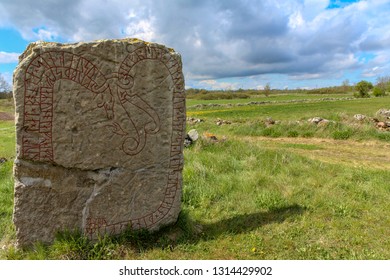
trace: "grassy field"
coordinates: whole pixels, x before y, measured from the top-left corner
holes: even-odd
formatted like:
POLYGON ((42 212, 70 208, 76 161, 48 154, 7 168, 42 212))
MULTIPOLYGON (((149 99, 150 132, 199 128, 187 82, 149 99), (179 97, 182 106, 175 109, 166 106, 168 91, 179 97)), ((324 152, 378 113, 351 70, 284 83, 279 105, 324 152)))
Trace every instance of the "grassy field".
MULTIPOLYGON (((185 151, 185 158, 182 212, 177 223, 154 234, 143 232, 127 232, 117 237, 106 237, 93 244, 77 233, 62 233, 52 246, 37 244, 31 248, 14 249, 15 232, 11 222, 13 198, 12 163, 14 151, 13 122, 0 121, 0 156, 9 160, 0 165, 0 258, 5 259, 390 259, 390 183, 390 132, 377 130, 369 119, 381 108, 390 108, 390 97, 362 99, 339 99, 353 95, 336 96, 281 95, 237 100, 189 100, 187 115, 193 118, 202 118, 202 122, 193 124, 188 121, 187 130, 196 128, 201 136, 205 133, 214 134, 218 142, 203 137, 185 151), (331 120, 326 126, 318 126, 310 123, 306 120, 316 116, 331 120), (368 118, 362 122, 353 118, 354 114, 365 114, 368 118), (218 118, 228 120, 231 124, 216 125, 218 118), (252 101, 268 101, 263 104, 244 105, 252 101), (269 117, 277 122, 272 125, 266 124, 269 117), (230 104, 226 106, 208 106, 207 104, 230 104), (338 99, 325 101, 325 97, 338 99), (197 107, 198 103, 207 106, 197 107)), ((0 100, 0 110, 11 112, 12 110, 0 100)))
POLYGON ((320 94, 311 94, 297 93, 295 94, 289 93, 287 94, 277 94, 268 96, 262 95, 252 96, 251 98, 239 99, 227 99, 209 100, 205 100, 187 99, 187 106, 190 108, 195 105, 202 104, 236 104, 240 103, 245 104, 249 102, 275 102, 292 101, 297 100, 295 101, 311 100, 315 101, 316 100, 320 100, 326 98, 333 98, 337 99, 346 98, 352 97, 352 94, 330 94, 326 95, 320 94))

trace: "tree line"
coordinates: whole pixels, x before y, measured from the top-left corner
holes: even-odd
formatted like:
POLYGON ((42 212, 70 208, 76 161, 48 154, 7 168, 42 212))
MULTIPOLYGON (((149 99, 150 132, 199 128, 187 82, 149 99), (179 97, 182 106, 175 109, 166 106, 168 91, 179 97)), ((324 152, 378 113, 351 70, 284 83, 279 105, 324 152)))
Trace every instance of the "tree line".
POLYGON ((12 96, 12 90, 11 86, 0 73, 0 99, 9 98, 13 97, 12 96))
POLYGON ((266 84, 263 89, 247 89, 229 90, 231 89, 223 90, 211 90, 191 88, 186 89, 186 96, 190 99, 202 99, 206 100, 211 99, 223 99, 244 98, 248 98, 255 95, 263 95, 268 96, 274 94, 288 93, 325 94, 339 94, 352 93, 356 97, 370 97, 371 95, 377 97, 384 96, 390 93, 390 76, 385 76, 381 77, 378 77, 375 84, 368 81, 364 80, 352 85, 350 84, 349 80, 344 80, 341 85, 337 86, 326 87, 311 89, 303 89, 299 88, 295 89, 272 89, 270 83, 266 84))
MULTIPOLYGON (((254 95, 263 95, 268 96, 272 94, 283 93, 296 93, 319 94, 335 94, 353 92, 354 96, 363 98, 372 95, 376 97, 387 95, 390 91, 390 76, 384 76, 382 77, 378 77, 375 84, 365 80, 360 81, 355 85, 350 85, 349 80, 344 80, 340 86, 327 87, 311 89, 272 89, 270 83, 266 84, 263 89, 249 89, 227 90, 217 90, 195 89, 194 88, 186 89, 186 96, 191 99, 221 99, 244 98, 248 98, 254 95)), ((0 73, 0 99, 8 98, 12 98, 12 88, 11 86, 0 73)))

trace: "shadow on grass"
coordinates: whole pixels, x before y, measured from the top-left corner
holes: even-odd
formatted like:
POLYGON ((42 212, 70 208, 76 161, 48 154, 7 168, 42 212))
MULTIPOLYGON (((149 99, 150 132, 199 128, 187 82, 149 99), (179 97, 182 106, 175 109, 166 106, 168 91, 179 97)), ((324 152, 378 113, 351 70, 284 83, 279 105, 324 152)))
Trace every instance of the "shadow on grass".
POLYGON ((265 212, 261 212, 246 214, 239 215, 228 219, 221 220, 217 222, 211 224, 207 224, 203 225, 204 230, 203 231, 207 236, 217 238, 219 235, 227 233, 232 234, 238 234, 247 232, 251 231, 268 224, 275 223, 281 223, 285 221, 285 220, 294 216, 301 215, 306 209, 298 204, 291 205, 279 208, 275 208, 265 212))

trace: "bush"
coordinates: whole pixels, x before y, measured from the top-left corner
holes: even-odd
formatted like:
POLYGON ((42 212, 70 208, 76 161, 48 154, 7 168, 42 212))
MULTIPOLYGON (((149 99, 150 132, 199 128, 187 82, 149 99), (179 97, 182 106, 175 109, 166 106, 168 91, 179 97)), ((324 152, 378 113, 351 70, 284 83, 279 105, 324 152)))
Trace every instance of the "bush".
POLYGON ((13 94, 12 96, 12 91, 7 91, 9 92, 0 92, 0 99, 8 99, 12 98, 13 94))
POLYGON ((355 88, 357 91, 354 95, 355 97, 359 97, 363 98, 365 97, 369 97, 369 92, 373 87, 372 83, 364 80, 361 80, 355 87, 355 88))
POLYGON ((385 96, 386 94, 385 90, 382 88, 378 87, 374 87, 373 91, 373 95, 376 97, 385 96))

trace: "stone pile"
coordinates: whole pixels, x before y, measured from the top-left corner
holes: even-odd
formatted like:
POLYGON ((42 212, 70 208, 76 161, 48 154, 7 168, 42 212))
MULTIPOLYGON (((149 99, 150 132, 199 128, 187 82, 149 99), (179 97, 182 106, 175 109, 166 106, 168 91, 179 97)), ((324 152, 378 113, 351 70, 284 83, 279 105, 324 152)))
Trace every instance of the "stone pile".
POLYGON ((204 122, 204 120, 199 118, 188 117, 187 120, 188 123, 191 124, 195 124, 199 123, 204 122))

